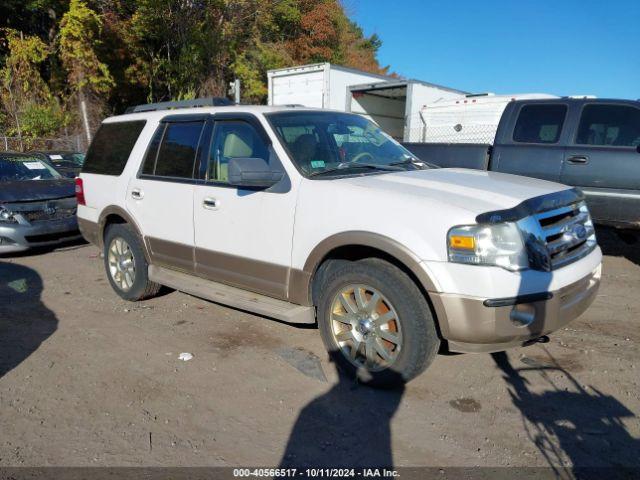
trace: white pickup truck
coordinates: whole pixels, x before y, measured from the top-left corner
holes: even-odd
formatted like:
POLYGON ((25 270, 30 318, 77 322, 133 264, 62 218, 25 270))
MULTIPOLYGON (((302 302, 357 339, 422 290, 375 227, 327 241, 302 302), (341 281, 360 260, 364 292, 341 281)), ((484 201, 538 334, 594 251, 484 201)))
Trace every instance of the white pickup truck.
POLYGON ((535 341, 578 317, 593 302, 599 285, 602 257, 582 194, 577 190, 551 182, 498 173, 458 169, 439 169, 420 161, 366 118, 352 114, 295 107, 213 106, 205 100, 135 107, 132 113, 106 119, 97 133, 76 184, 79 224, 85 237, 103 249, 106 272, 113 289, 123 298, 134 301, 153 296, 163 285, 230 306, 291 323, 317 323, 325 345, 342 369, 370 385, 385 386, 411 380, 426 368, 442 346, 454 352, 493 352, 535 341))

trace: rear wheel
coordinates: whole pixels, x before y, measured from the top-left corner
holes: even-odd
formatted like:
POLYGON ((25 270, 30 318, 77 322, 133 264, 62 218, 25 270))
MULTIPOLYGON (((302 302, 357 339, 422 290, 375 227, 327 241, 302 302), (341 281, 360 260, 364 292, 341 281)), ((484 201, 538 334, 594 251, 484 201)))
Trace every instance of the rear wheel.
POLYGON ((353 262, 342 263, 325 276, 318 304, 318 321, 323 340, 332 357, 341 369, 364 383, 374 386, 389 387, 405 383, 420 374, 432 361, 439 348, 439 341, 430 308, 422 293, 411 279, 402 270, 383 260, 372 258, 353 262))
POLYGON ((104 240, 104 259, 105 269, 111 286, 121 298, 131 301, 136 301, 155 296, 161 288, 159 284, 152 282, 148 279, 148 266, 140 240, 133 229, 128 224, 116 224, 108 226, 104 240))

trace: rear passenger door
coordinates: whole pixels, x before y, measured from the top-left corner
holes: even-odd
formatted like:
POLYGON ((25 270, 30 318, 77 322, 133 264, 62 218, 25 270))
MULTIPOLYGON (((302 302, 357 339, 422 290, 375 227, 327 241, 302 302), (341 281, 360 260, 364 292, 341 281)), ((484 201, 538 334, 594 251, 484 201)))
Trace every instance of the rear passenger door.
POLYGON ((623 223, 631 221, 640 222, 640 154, 638 150, 640 143, 640 107, 634 103, 586 102, 579 111, 579 119, 566 152, 561 178, 562 183, 581 187, 585 194, 592 214, 596 220, 623 223))
POLYGON ((194 241, 193 206, 193 197, 200 143, 205 130, 207 116, 175 115, 164 118, 160 124, 148 148, 138 175, 130 181, 127 194, 127 207, 140 226, 149 247, 152 263, 189 272, 193 271, 194 241))
POLYGON ((561 103, 523 103, 512 112, 516 119, 513 129, 507 132, 498 132, 504 138, 499 138, 491 160, 491 170, 507 173, 533 177, 560 182, 561 167, 564 155, 564 142, 566 135, 564 128, 569 106, 561 103))

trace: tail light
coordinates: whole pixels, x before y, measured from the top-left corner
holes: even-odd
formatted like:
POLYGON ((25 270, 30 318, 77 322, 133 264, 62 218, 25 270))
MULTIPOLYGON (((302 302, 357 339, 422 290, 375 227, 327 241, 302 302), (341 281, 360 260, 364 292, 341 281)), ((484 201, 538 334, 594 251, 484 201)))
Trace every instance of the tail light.
POLYGON ((78 205, 86 205, 86 202, 84 194, 83 181, 82 179, 78 177, 79 178, 75 178, 75 193, 78 205))

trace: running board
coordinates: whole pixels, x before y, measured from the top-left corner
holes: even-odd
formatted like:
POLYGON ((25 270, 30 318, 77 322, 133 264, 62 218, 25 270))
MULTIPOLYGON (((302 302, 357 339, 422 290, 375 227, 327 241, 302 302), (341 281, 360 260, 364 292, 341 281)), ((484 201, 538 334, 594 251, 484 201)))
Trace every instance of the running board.
POLYGON ((313 307, 307 307, 294 304, 220 283, 207 280, 191 275, 161 267, 150 265, 148 269, 148 275, 150 280, 159 284, 202 298, 218 303, 290 323, 305 324, 315 324, 315 312, 313 307))

